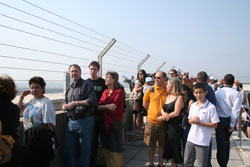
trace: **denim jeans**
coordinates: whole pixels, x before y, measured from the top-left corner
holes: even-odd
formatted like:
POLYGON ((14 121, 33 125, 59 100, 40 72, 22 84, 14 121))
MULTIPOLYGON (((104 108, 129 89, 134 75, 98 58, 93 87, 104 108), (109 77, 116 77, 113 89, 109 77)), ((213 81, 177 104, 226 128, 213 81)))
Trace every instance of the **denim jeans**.
POLYGON ((90 161, 91 145, 94 127, 94 118, 93 116, 89 116, 81 119, 72 121, 72 120, 69 121, 66 133, 64 148, 65 160, 65 167, 75 167, 79 164, 80 167, 89 167, 90 161), (78 159, 78 157, 80 159, 78 164, 77 160, 78 159))

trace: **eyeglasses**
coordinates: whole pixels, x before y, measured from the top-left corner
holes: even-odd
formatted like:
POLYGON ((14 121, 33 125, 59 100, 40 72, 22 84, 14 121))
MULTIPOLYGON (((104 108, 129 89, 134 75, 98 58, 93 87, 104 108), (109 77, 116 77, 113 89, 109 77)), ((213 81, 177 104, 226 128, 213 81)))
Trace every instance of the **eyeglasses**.
POLYGON ((169 72, 169 75, 173 75, 175 74, 171 72, 170 74, 169 72))
POLYGON ((154 77, 154 79, 162 79, 159 77, 154 77))

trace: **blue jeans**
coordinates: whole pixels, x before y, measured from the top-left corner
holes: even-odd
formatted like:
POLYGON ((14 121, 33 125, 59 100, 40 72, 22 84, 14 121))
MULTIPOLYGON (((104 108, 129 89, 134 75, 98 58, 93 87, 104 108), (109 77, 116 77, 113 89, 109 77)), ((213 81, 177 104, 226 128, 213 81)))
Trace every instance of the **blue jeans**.
POLYGON ((93 115, 88 117, 77 120, 74 121, 70 120, 67 127, 65 141, 64 147, 65 161, 65 167, 76 167, 77 163, 80 167, 89 167, 90 161, 91 146, 94 127, 94 119, 93 115), (78 157, 80 159, 79 164, 77 161, 76 163, 78 157), (80 152, 80 155, 77 153, 80 152))

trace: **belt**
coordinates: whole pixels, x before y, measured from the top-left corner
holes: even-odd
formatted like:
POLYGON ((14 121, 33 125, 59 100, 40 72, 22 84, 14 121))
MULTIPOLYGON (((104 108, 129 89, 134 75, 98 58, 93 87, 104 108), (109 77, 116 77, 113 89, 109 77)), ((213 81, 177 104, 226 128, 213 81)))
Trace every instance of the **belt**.
POLYGON ((70 110, 68 111, 67 112, 67 116, 72 120, 77 120, 91 116, 95 115, 94 114, 93 112, 79 113, 75 113, 75 111, 74 110, 70 110))

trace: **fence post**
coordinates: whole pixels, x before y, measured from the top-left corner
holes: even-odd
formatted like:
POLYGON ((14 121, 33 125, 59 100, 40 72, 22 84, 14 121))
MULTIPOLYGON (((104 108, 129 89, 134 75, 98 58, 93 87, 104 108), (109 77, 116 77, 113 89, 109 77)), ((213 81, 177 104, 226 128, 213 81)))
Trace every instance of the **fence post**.
POLYGON ((71 81, 70 77, 69 72, 65 72, 65 76, 64 89, 64 94, 65 94, 67 90, 70 86, 70 81, 71 81))
POLYGON ((163 63, 155 70, 158 71, 166 64, 166 63, 164 60, 163 63))
POLYGON ((241 108, 240 113, 238 120, 238 136, 240 139, 240 147, 241 149, 242 141, 241 129, 242 115, 242 110, 241 108))
POLYGON ((98 58, 98 63, 100 64, 99 77, 102 77, 102 59, 103 57, 114 44, 114 43, 117 41, 113 38, 109 43, 103 50, 99 55, 98 58))
POLYGON ((137 72, 139 72, 139 69, 140 71, 142 64, 150 57, 149 53, 147 56, 143 58, 143 59, 137 66, 137 72))

